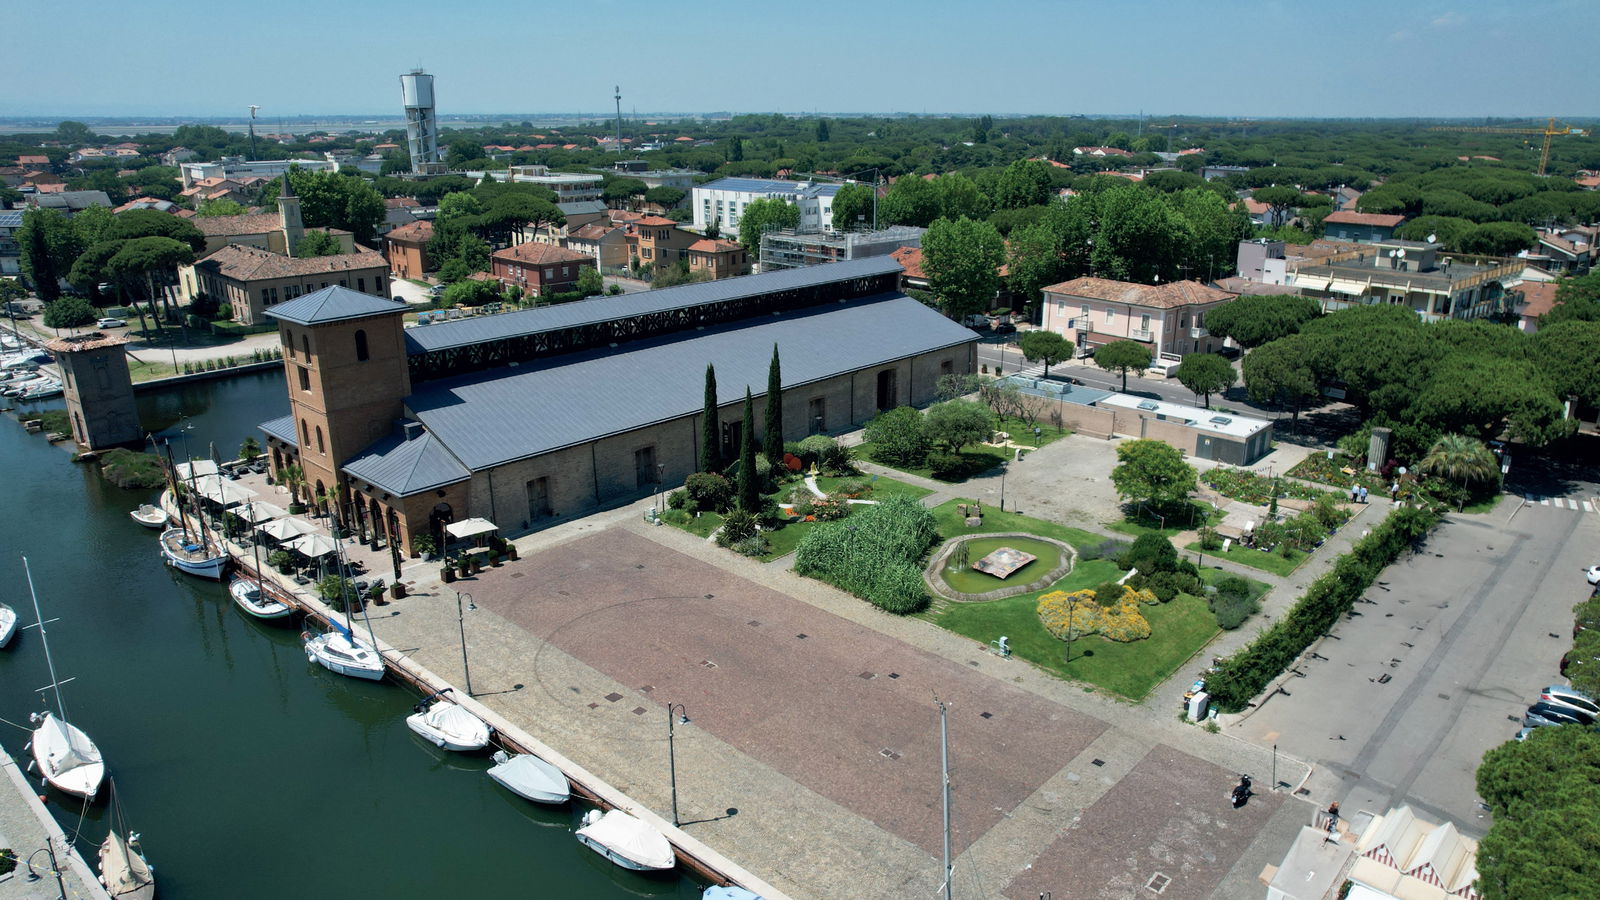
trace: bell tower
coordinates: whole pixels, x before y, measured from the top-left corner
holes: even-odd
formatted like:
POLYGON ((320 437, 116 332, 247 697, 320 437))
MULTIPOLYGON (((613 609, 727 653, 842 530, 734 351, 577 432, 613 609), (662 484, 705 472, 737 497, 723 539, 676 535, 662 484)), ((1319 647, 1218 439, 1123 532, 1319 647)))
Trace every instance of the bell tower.
POLYGON ((293 258, 295 247, 303 237, 304 231, 299 198, 293 193, 290 183, 290 172, 286 171, 283 177, 282 188, 278 201, 278 205, 281 229, 285 239, 285 255, 293 258))
POLYGON ((266 315, 278 320, 293 428, 298 438, 299 462, 313 496, 320 485, 324 491, 343 481, 339 471, 343 463, 389 433, 395 421, 403 416, 403 401, 410 393, 409 374, 403 330, 405 304, 333 285, 269 308, 266 315))

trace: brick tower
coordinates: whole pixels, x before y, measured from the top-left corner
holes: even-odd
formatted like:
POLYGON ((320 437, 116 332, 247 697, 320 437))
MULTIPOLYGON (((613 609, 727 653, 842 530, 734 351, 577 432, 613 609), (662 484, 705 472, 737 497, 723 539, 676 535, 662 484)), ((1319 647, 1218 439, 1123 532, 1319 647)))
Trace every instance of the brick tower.
POLYGON ((96 332, 85 335, 50 340, 44 344, 54 355, 61 369, 63 390, 75 442, 86 449, 95 450, 122 445, 139 443, 145 436, 140 424, 124 347, 130 341, 123 337, 110 337, 96 332))

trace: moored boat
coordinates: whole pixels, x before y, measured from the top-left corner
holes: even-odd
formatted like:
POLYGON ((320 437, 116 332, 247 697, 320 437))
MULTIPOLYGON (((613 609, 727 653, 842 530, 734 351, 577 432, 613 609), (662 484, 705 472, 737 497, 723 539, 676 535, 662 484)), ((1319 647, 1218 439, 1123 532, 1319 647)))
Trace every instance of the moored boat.
POLYGON ((123 821, 113 782, 111 792, 114 821, 98 851, 99 881, 114 900, 151 900, 155 893, 154 870, 143 854, 138 833, 127 830, 123 821))
POLYGON ((238 606, 248 614, 259 619, 270 620, 285 618, 293 614, 294 608, 283 600, 273 596, 270 587, 264 592, 260 581, 255 578, 241 575, 233 577, 228 590, 238 606))
POLYGON ((488 745, 493 730, 488 724, 458 704, 437 696, 431 703, 425 699, 418 707, 418 711, 406 719, 407 726, 415 733, 439 747, 452 751, 467 752, 478 750, 488 745))
POLYGON ((160 535, 160 543, 163 556, 168 564, 190 575, 220 582, 228 560, 227 554, 218 547, 211 546, 203 540, 197 543, 191 535, 181 528, 169 528, 160 535))
POLYGON ((332 624, 336 630, 321 634, 303 633, 308 659, 336 673, 368 680, 382 680, 386 671, 382 659, 375 648, 361 641, 336 621, 332 624))
POLYGON ((16 611, 4 603, 0 603, 0 648, 6 647, 14 635, 17 623, 16 611))
POLYGON ((46 625, 34 587, 27 558, 22 557, 51 681, 48 689, 52 690, 56 699, 56 711, 31 714, 31 721, 35 725, 29 745, 38 771, 47 783, 67 793, 93 801, 105 774, 105 764, 98 747, 85 733, 67 720, 60 679, 56 676, 47 636, 46 625))
POLYGON ((669 842, 659 831, 637 818, 617 809, 602 813, 598 810, 590 810, 583 818, 583 825, 576 833, 578 840, 617 865, 635 871, 659 871, 671 869, 675 864, 675 856, 669 842))
POLYGON ((570 782, 562 771, 552 764, 532 754, 509 754, 504 751, 496 751, 492 758, 496 765, 487 770, 489 777, 517 795, 534 802, 549 804, 559 804, 567 802, 570 797, 570 782))
POLYGON ((163 528, 169 521, 167 514, 161 507, 151 504, 141 504, 136 510, 130 511, 129 515, 135 521, 148 528, 163 528))

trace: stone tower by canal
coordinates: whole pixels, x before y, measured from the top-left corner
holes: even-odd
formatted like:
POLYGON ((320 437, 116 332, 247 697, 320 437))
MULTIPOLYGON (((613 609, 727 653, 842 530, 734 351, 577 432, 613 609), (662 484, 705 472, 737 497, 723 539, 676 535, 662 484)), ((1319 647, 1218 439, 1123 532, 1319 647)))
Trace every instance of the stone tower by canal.
POLYGON ((54 355, 62 373, 63 390, 75 442, 86 449, 95 450, 140 442, 145 434, 140 425, 132 383, 124 348, 129 339, 94 333, 50 340, 44 344, 54 355))

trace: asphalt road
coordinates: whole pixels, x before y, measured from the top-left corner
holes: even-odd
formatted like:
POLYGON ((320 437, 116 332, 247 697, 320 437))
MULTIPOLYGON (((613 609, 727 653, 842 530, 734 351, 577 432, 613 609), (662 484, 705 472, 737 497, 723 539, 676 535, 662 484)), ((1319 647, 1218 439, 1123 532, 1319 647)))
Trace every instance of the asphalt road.
POLYGON ((1449 818, 1469 834, 1482 835, 1490 823, 1475 791, 1475 770, 1485 751, 1515 736, 1521 713, 1544 685, 1560 681, 1556 663, 1570 645, 1571 607, 1589 593, 1580 569, 1593 563, 1600 532, 1600 515, 1563 505, 1526 504, 1510 495, 1490 515, 1449 517, 1418 553, 1387 568, 1361 604, 1294 667, 1305 677, 1289 679, 1284 689, 1230 731, 1240 737, 1316 763, 1313 794, 1342 799, 1345 810, 1379 813, 1405 802, 1430 819, 1449 818))

